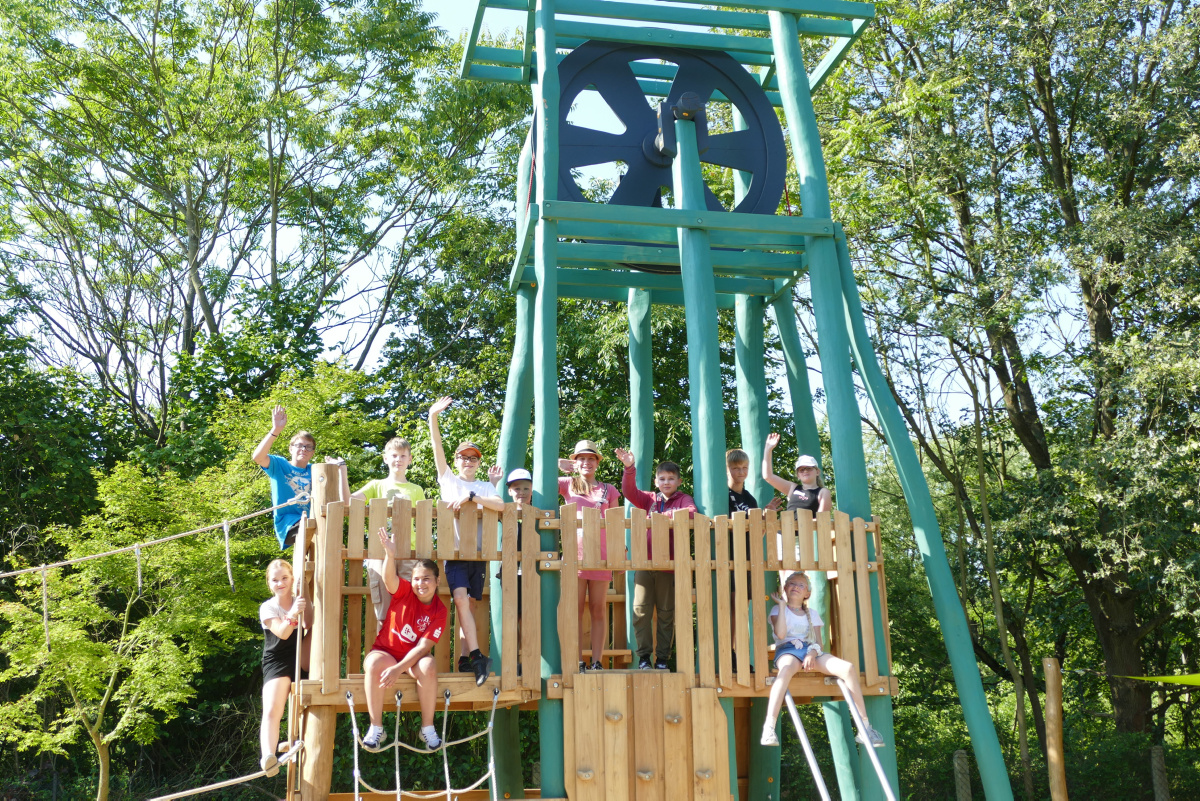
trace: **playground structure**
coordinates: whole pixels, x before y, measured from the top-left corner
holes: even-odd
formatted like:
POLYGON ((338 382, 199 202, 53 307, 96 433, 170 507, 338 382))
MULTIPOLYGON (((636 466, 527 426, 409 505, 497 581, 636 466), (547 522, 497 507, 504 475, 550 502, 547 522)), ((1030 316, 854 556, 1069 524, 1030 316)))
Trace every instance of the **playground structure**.
MULTIPOLYGON (((416 547, 397 537, 401 557, 487 561, 503 568, 492 606, 507 611, 492 641, 500 646, 495 674, 477 688, 473 675, 454 673, 453 620, 435 651, 439 667, 439 695, 447 694, 444 709, 533 708, 544 698, 564 703, 565 798, 729 798, 731 785, 748 793, 748 747, 762 726, 750 726, 748 702, 764 697, 774 680, 769 667, 767 605, 748 601, 765 597, 767 576, 778 570, 799 570, 829 578, 829 651, 855 663, 866 696, 891 696, 897 688, 875 653, 890 654, 890 642, 876 643, 868 603, 873 577, 880 591, 883 631, 887 631, 886 579, 882 561, 853 558, 872 547, 880 554, 880 524, 839 513, 818 516, 758 510, 713 518, 681 512, 671 516, 613 509, 605 514, 569 505, 552 512, 509 504, 503 514, 467 505, 457 514, 447 503, 336 499, 337 473, 333 466, 314 465, 313 521, 294 552, 294 567, 315 607, 310 677, 294 685, 287 743, 303 742, 304 750, 289 768, 288 799, 353 798, 353 794, 331 794, 336 714, 362 707, 362 664, 378 626, 364 580, 364 560, 383 556, 374 532, 384 525, 403 533, 415 525, 416 547), (564 660, 562 671, 541 678, 543 633, 555 631, 565 653, 576 653, 580 639, 575 582, 567 582, 550 615, 545 615, 540 586, 544 577, 578 569, 672 570, 675 578, 676 614, 674 671, 609 670, 579 673, 575 659, 564 660), (568 543, 566 548, 517 547, 517 526, 568 543), (458 551, 451 535, 455 519, 468 530, 481 520, 487 535, 481 552, 467 536, 458 551), (723 719, 722 698, 736 706, 741 725, 728 727, 723 719), (673 530, 676 556, 669 558, 668 540, 673 530), (575 538, 582 537, 584 558, 578 560, 575 538), (655 556, 647 557, 647 523, 655 556), (601 539, 607 538, 607 559, 601 558, 601 539)), ((803 703, 815 697, 843 694, 832 677, 803 671, 792 678, 789 691, 803 703)), ((403 710, 415 709, 415 683, 406 676, 396 686, 403 710)), ((607 659, 625 654, 618 626, 607 659)), ((489 798, 486 790, 452 793, 455 798, 489 798)), ((394 791, 359 793, 362 798, 395 798, 394 791)), ((611 603, 619 619, 623 602, 618 593, 611 603)), ((487 610, 480 609, 476 618, 485 626, 487 610)))

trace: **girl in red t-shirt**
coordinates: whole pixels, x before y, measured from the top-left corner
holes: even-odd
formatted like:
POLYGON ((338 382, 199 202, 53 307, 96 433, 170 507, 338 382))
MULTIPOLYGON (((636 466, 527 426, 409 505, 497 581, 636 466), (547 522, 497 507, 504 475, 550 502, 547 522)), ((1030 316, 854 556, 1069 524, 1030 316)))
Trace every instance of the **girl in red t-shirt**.
POLYGON ((439 748, 442 743, 433 724, 437 690, 437 674, 432 649, 441 636, 447 620, 447 608, 436 594, 439 571, 437 562, 427 559, 419 560, 413 568, 411 584, 401 584, 395 568, 395 546, 384 527, 378 532, 385 554, 382 575, 392 599, 372 648, 365 662, 365 690, 370 726, 363 740, 364 748, 378 749, 385 737, 382 725, 383 691, 394 684, 401 674, 406 672, 416 680, 421 716, 421 737, 430 751, 439 748))

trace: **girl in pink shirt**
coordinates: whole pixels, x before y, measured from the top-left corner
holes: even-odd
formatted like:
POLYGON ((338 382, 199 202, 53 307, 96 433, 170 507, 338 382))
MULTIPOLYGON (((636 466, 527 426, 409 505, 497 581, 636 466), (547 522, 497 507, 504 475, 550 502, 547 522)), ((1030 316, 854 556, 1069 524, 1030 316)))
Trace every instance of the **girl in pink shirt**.
MULTIPOLYGON (((621 495, 615 486, 599 481, 596 476, 601 455, 595 442, 582 440, 576 444, 571 459, 559 459, 559 468, 564 471, 572 471, 572 475, 558 478, 559 490, 566 503, 575 503, 579 508, 590 507, 602 512, 617 505, 621 495)), ((607 636, 607 618, 606 595, 613 576, 611 570, 579 570, 579 614, 582 625, 585 604, 591 616, 591 670, 602 669, 601 659, 607 636)), ((601 558, 607 559, 606 536, 602 528, 600 546, 601 558)), ((578 557, 581 561, 585 555, 581 531, 577 539, 578 557)), ((580 646, 580 671, 590 668, 583 658, 581 641, 580 646)))

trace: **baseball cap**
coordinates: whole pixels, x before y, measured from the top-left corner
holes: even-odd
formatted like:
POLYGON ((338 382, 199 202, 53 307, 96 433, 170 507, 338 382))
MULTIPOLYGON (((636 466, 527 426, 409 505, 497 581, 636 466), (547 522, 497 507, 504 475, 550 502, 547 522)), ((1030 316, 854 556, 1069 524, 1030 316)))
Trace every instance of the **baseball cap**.
POLYGON ((514 481, 525 480, 532 481, 532 475, 527 469, 521 468, 516 468, 509 472, 506 481, 506 486, 514 482, 514 481))
POLYGON ((480 448, 472 442, 468 441, 462 441, 457 447, 454 454, 457 456, 469 451, 474 451, 475 455, 480 456, 482 453, 480 448))
POLYGON ((796 469, 804 467, 820 468, 817 461, 812 455, 802 455, 797 460, 795 465, 796 469))
POLYGON ((581 440, 576 443, 572 454, 572 458, 576 457, 582 454, 591 454, 596 456, 598 461, 603 458, 599 448, 596 443, 590 440, 581 440))

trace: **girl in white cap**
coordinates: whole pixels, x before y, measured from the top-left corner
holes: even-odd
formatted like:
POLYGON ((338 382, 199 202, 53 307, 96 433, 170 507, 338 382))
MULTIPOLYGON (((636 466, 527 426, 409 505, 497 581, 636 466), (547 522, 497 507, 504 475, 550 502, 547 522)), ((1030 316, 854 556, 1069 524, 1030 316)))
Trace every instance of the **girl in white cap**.
MULTIPOLYGON (((590 440, 581 440, 576 444, 571 459, 559 459, 559 469, 572 475, 558 478, 559 491, 567 504, 574 503, 580 508, 589 507, 604 511, 617 505, 621 495, 615 486, 599 481, 596 476, 601 455, 598 446, 590 440)), ((578 570, 579 593, 579 615, 582 623, 585 605, 591 616, 591 632, 590 636, 591 656, 590 664, 583 659, 583 642, 580 643, 580 670, 602 668, 601 658, 607 637, 607 612, 606 599, 608 588, 612 580, 612 570, 578 570)), ((606 537, 602 528, 600 541, 601 559, 607 559, 606 537)), ((578 558, 582 560, 584 556, 582 534, 580 530, 578 541, 578 558)))
POLYGON ((780 441, 780 434, 772 433, 767 437, 763 455, 762 478, 787 498, 787 511, 805 509, 814 515, 828 512, 832 509, 831 493, 824 486, 816 459, 809 455, 801 455, 796 463, 796 474, 798 481, 793 483, 773 473, 772 458, 773 451, 780 441))

